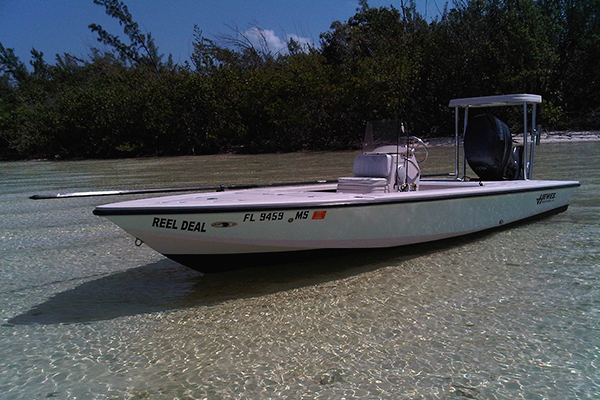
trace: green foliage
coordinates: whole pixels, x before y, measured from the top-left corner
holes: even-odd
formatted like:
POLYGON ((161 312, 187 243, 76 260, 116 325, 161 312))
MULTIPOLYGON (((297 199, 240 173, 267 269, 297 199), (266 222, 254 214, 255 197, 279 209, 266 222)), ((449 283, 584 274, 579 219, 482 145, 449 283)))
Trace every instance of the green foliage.
MULTIPOLYGON (((234 28, 235 36, 215 40, 204 37, 199 27, 195 27, 191 64, 174 65, 170 57, 164 63, 150 33, 142 33, 123 2, 115 0, 93 0, 121 24, 126 41, 94 24, 89 27, 110 50, 90 49, 89 59, 79 59, 69 54, 57 55, 55 65, 46 62, 42 53, 32 49, 29 68, 0 43, 0 158, 27 158, 118 157, 242 152, 247 153, 358 148, 367 119, 403 119, 414 134, 421 136, 450 135, 455 121, 447 105, 450 98, 525 92, 543 95, 542 122, 549 128, 600 128, 600 19, 600 2, 593 0, 464 0, 435 20, 428 23, 417 13, 413 2, 398 9, 391 7, 371 8, 365 0, 347 22, 334 22, 330 30, 322 34, 319 48, 306 48, 290 39, 285 53, 273 53, 263 42, 256 48, 246 36, 234 28)), ((520 124, 519 119, 507 114, 508 123, 520 124)))
POLYGON ((150 34, 145 34, 141 33, 139 26, 133 19, 125 3, 115 0, 94 0, 94 3, 105 7, 106 14, 118 20, 119 24, 124 27, 124 32, 128 37, 131 43, 128 45, 122 42, 118 37, 111 34, 106 31, 100 26, 96 24, 90 24, 90 29, 98 34, 98 41, 114 48, 121 59, 142 66, 149 66, 158 71, 161 66, 161 57, 158 53, 158 49, 155 44, 150 34))

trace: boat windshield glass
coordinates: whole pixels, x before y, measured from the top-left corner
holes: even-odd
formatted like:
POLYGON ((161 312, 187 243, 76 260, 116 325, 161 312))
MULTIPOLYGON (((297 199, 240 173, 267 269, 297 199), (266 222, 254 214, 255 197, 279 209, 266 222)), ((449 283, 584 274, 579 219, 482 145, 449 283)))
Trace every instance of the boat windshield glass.
POLYGON ((363 143, 363 152, 367 153, 372 152, 376 149, 388 146, 395 146, 397 147, 404 146, 406 141, 405 133, 403 132, 402 123, 398 120, 384 120, 380 121, 371 121, 367 122, 366 131, 363 143))

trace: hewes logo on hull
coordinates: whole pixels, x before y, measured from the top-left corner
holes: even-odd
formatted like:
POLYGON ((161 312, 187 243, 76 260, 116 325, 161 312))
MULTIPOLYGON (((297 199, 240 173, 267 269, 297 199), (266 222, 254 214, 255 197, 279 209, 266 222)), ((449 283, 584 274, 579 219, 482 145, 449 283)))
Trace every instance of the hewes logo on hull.
POLYGON ((537 198, 536 199, 537 204, 539 205, 541 204, 553 202, 555 198, 556 194, 556 192, 551 192, 553 193, 546 193, 542 194, 537 198))

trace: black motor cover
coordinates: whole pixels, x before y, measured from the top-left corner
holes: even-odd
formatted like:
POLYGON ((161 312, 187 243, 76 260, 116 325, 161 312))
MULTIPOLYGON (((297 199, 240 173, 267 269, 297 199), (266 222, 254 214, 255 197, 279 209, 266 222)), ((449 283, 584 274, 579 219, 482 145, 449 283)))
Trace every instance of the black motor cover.
POLYGON ((477 174, 481 180, 488 180, 492 181, 516 179, 518 172, 518 163, 513 155, 512 138, 508 126, 497 118, 489 114, 482 114, 474 117, 469 120, 465 134, 464 143, 465 156, 470 167, 477 174))

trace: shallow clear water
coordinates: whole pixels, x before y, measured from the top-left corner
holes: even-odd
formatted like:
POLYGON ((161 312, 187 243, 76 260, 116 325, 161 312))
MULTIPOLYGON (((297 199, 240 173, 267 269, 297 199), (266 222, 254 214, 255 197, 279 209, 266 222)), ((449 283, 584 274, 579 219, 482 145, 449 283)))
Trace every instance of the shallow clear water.
MULTIPOLYGON (((0 398, 5 399, 224 399, 292 398, 487 399, 600 398, 600 159, 600 142, 544 144, 537 149, 536 178, 581 180, 570 210, 553 217, 499 231, 445 242, 203 276, 162 257, 144 246, 136 247, 133 239, 107 221, 90 214, 95 205, 126 199, 117 197, 29 201, 31 194, 106 189, 126 189, 322 179, 348 175, 355 152, 246 156, 219 156, 101 161, 0 163, 0 398)), ((452 171, 438 166, 453 155, 453 149, 433 148, 424 172, 452 171)))

